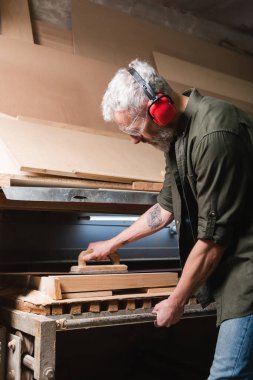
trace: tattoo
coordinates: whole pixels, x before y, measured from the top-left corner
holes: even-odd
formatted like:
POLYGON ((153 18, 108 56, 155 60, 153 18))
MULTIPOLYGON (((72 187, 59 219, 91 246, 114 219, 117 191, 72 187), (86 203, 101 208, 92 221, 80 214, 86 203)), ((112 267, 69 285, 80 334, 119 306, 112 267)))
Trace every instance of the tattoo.
POLYGON ((161 208, 159 204, 156 204, 151 208, 149 213, 148 216, 148 226, 152 229, 150 230, 154 230, 161 225, 162 221, 161 212, 161 208))
POLYGON ((120 244, 124 245, 129 243, 129 241, 127 240, 124 241, 120 244))

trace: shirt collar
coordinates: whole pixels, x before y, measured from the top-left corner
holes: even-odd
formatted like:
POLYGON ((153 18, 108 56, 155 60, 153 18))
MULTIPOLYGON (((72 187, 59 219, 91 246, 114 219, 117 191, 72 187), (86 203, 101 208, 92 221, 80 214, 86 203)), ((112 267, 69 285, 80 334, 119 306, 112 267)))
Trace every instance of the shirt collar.
POLYGON ((189 97, 189 99, 186 107, 184 111, 179 118, 177 127, 178 135, 178 136, 183 135, 185 135, 186 132, 187 134, 189 123, 192 117, 197 111, 199 107, 199 102, 201 101, 203 97, 196 88, 192 88, 190 89, 185 91, 182 95, 189 97))

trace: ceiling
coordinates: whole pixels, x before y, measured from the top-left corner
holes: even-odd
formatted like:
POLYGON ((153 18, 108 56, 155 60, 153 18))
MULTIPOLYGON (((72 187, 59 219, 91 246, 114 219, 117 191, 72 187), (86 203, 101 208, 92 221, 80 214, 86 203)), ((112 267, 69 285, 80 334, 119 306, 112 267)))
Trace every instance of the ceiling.
MULTIPOLYGON (((82 1, 89 1, 128 13, 129 15, 141 18, 194 36, 235 51, 241 54, 245 54, 253 56, 253 0, 247 0, 164 0, 118 0, 114 1, 110 0, 79 0, 82 1)), ((49 22, 67 29, 71 30, 71 0, 29 0, 30 9, 33 18, 49 22)))

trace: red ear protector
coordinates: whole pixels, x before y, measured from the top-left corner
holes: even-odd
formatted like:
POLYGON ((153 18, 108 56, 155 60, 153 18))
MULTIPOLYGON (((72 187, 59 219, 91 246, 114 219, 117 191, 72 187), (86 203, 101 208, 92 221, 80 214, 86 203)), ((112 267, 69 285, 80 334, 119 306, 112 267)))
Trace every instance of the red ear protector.
POLYGON ((166 126, 175 120, 176 114, 176 108, 172 99, 168 96, 164 94, 160 93, 156 94, 152 87, 146 82, 134 68, 129 68, 128 71, 139 84, 143 90, 150 100, 148 107, 148 113, 154 123, 161 127, 166 126))

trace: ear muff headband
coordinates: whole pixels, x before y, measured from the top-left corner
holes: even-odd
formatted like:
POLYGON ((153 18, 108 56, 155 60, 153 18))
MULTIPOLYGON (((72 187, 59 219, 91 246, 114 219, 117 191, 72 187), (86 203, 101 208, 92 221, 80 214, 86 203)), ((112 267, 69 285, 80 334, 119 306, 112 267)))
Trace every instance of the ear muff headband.
POLYGON ((129 68, 128 70, 131 75, 132 75, 136 82, 140 83, 139 84, 142 88, 146 95, 147 95, 149 99, 153 101, 157 99, 157 97, 154 91, 150 85, 146 82, 134 68, 129 68))
POLYGON ((143 90, 149 99, 150 100, 148 108, 148 113, 153 121, 155 123, 159 126, 162 127, 166 126, 171 123, 175 119, 176 115, 176 109, 172 100, 169 96, 161 93, 156 94, 150 84, 145 81, 135 69, 131 67, 127 70, 133 77, 143 90))

